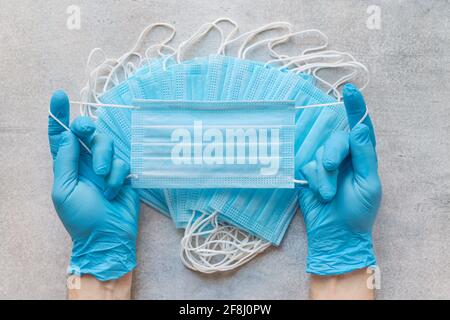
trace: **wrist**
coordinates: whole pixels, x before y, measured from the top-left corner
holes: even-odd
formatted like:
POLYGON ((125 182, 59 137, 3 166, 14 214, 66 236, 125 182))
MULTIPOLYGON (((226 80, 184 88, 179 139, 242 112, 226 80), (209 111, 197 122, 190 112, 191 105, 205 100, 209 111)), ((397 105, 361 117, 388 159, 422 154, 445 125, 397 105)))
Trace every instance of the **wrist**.
POLYGON ((347 273, 376 264, 376 260, 373 248, 372 237, 370 233, 361 233, 345 231, 341 229, 330 232, 333 236, 328 238, 322 237, 318 234, 312 234, 308 233, 308 250, 307 265, 306 272, 317 275, 339 275, 347 273))
POLYGON ((92 299, 113 300, 126 300, 131 298, 132 271, 117 280, 101 281, 90 275, 76 276, 76 279, 71 280, 78 285, 68 289, 68 298, 72 300, 88 300, 92 299))
POLYGON ((88 239, 74 240, 73 245, 71 258, 68 273, 80 276, 87 275, 91 275, 101 281, 105 281, 119 279, 131 271, 136 267, 136 239, 111 239, 109 235, 103 235, 98 232, 91 235, 88 239))
POLYGON ((371 275, 365 267, 342 275, 324 276, 312 275, 310 281, 310 297, 315 300, 346 299, 373 300, 375 291, 368 286, 368 280, 371 275))

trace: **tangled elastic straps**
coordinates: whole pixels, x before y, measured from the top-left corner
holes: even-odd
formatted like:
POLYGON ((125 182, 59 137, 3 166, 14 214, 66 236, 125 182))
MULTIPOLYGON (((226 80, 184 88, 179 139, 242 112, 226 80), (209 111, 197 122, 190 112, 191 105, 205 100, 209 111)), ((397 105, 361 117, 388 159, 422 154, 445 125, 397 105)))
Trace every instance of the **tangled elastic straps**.
MULTIPOLYGON (((258 35, 263 33, 267 31, 281 29, 291 33, 292 27, 291 23, 284 22, 273 22, 253 30, 244 33, 232 39, 230 39, 224 42, 219 49, 219 53, 226 55, 226 48, 231 44, 241 40, 245 39, 241 45, 238 50, 237 57, 239 58, 243 58, 244 51, 245 51, 249 43, 258 35)), ((262 42, 272 41, 274 38, 269 38, 271 39, 262 40, 262 42)), ((275 39, 280 39, 277 36, 275 39)))
POLYGON ((210 273, 227 271, 232 270, 246 263, 258 254, 262 252, 270 246, 270 242, 264 241, 233 226, 225 224, 219 224, 218 218, 219 214, 215 212, 209 215, 204 213, 194 221, 192 220, 197 213, 194 211, 188 224, 185 229, 185 233, 181 241, 181 248, 180 257, 184 265, 190 269, 204 273, 210 273))
MULTIPOLYGON (((146 27, 141 33, 132 49, 117 59, 107 58, 102 49, 98 48, 92 50, 88 57, 87 66, 88 70, 94 56, 99 53, 102 55, 103 60, 92 71, 88 72, 88 84, 80 91, 81 100, 87 102, 93 102, 100 103, 98 97, 111 88, 126 80, 141 66, 148 61, 148 55, 149 49, 158 48, 157 54, 162 55, 161 48, 169 49, 174 53, 176 50, 167 45, 175 36, 176 30, 172 25, 165 23, 155 23, 146 27), (141 48, 145 39, 152 31, 159 27, 169 29, 171 32, 169 36, 158 44, 149 46, 145 51, 145 58, 138 52, 141 48)), ((81 104, 80 109, 81 115, 87 115, 92 118, 96 118, 95 114, 92 110, 90 105, 86 104, 81 104)))

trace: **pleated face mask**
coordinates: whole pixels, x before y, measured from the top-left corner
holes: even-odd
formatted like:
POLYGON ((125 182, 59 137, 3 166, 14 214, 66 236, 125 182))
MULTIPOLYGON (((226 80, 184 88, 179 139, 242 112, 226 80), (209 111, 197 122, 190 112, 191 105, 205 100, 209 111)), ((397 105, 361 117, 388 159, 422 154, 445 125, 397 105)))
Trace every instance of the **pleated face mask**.
MULTIPOLYGON (((218 189, 211 191, 204 191, 195 205, 190 208, 203 213, 219 213, 219 220, 227 222, 276 245, 280 243, 295 212, 297 195, 295 190, 283 189, 267 189, 263 190, 247 189, 218 189)), ((295 74, 283 72, 271 67, 265 67, 258 63, 241 60, 239 64, 235 62, 234 66, 245 66, 239 71, 234 70, 233 73, 250 73, 244 76, 249 80, 241 84, 241 90, 238 98, 244 100, 296 99, 300 92, 308 83, 303 79, 295 74), (245 65, 253 63, 253 68, 245 65)), ((228 92, 237 92, 231 86, 228 92)))
POLYGON ((294 188, 294 160, 295 106, 294 101, 247 101, 219 102, 165 101, 137 100, 133 102, 137 108, 132 113, 131 162, 132 184, 134 188, 294 188))

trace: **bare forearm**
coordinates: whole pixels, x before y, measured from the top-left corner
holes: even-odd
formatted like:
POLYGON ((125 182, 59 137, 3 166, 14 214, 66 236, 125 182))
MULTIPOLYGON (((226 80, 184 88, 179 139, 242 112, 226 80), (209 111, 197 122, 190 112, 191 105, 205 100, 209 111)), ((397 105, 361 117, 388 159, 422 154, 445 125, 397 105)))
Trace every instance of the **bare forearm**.
POLYGON ((322 276, 312 275, 310 282, 310 298, 316 300, 345 300, 349 299, 364 300, 374 300, 374 290, 368 288, 367 282, 369 277, 371 276, 371 273, 367 273, 366 268, 358 270, 346 274, 334 276, 322 276))
POLYGON ((97 280, 95 277, 88 275, 84 275, 74 280, 78 285, 68 290, 68 298, 71 300, 129 300, 131 296, 132 272, 131 272, 116 280, 102 281, 97 280))

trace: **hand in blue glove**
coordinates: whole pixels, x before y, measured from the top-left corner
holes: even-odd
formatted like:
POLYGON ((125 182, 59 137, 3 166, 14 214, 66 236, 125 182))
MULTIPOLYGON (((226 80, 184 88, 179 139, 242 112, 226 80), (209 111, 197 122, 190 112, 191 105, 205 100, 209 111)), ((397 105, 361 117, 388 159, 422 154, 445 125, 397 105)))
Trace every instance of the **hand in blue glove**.
MULTIPOLYGON (((140 204, 138 194, 128 185, 123 184, 129 172, 129 165, 114 156, 114 146, 112 141, 108 136, 96 132, 95 124, 88 117, 77 117, 71 125, 71 132, 65 130, 54 118, 49 117, 48 130, 50 147, 54 162, 54 181, 52 197, 55 208, 60 218, 73 241, 73 247, 69 272, 81 275, 90 274, 102 281, 120 278, 136 267, 136 244, 138 224, 138 217, 140 204), (91 156, 80 144, 79 139, 84 142, 93 151, 91 156)), ((70 117, 69 102, 67 95, 62 91, 58 91, 53 94, 50 104, 50 110, 62 123, 68 126, 70 117)))
POLYGON ((382 192, 380 179, 377 170, 377 158, 375 148, 375 138, 373 126, 368 116, 361 124, 357 124, 365 113, 366 107, 363 97, 355 86, 349 84, 344 87, 343 94, 348 120, 351 129, 350 133, 340 131, 333 133, 323 146, 319 148, 315 155, 315 159, 301 168, 301 173, 308 182, 309 187, 299 189, 299 203, 304 216, 308 240, 307 272, 319 275, 332 275, 341 274, 376 264, 372 242, 372 227, 380 205, 382 192))

